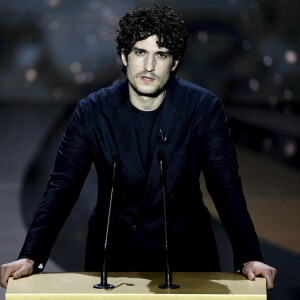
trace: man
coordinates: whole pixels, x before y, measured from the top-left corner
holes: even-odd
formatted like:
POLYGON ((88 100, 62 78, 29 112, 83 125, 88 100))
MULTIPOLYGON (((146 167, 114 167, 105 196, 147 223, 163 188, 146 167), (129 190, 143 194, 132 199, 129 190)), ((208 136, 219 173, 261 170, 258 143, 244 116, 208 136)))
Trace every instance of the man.
POLYGON ((220 271, 218 254, 210 222, 210 215, 203 203, 199 182, 200 172, 203 171, 208 189, 218 210, 220 217, 232 244, 235 268, 252 280, 259 275, 266 277, 268 288, 272 288, 277 271, 264 263, 255 231, 247 209, 242 190, 235 153, 221 102, 213 93, 174 76, 182 60, 188 36, 184 23, 176 12, 170 8, 155 6, 127 13, 120 21, 120 29, 117 36, 118 50, 127 79, 93 93, 79 102, 71 118, 61 143, 46 192, 27 235, 23 248, 17 261, 1 266, 1 285, 6 287, 9 276, 16 278, 43 270, 59 231, 77 199, 91 164, 94 163, 97 171, 99 187, 97 204, 90 218, 86 252, 86 271, 100 270, 110 196, 113 169, 112 158, 115 152, 120 157, 112 210, 107 264, 109 270, 126 271, 164 271, 163 240, 163 210, 161 177, 157 154, 160 150, 164 154, 167 165, 166 177, 171 270, 176 271, 220 271))

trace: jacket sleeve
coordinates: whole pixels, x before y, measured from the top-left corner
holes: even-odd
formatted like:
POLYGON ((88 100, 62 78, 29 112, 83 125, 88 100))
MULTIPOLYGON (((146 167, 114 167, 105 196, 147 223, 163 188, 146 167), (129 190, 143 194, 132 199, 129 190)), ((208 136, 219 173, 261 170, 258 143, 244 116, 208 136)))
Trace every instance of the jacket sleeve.
POLYGON ((79 102, 71 117, 66 130, 61 140, 61 144, 58 151, 54 165, 50 173, 50 178, 43 198, 35 215, 26 237, 24 244, 20 253, 19 258, 29 258, 35 261, 34 271, 42 271, 48 259, 52 247, 60 230, 78 198, 86 177, 90 169, 92 159, 89 139, 86 130, 89 118, 88 111, 83 102, 79 102))
POLYGON ((221 220, 231 242, 233 253, 235 270, 240 270, 245 262, 252 260, 264 261, 262 255, 259 244, 258 238, 248 211, 244 195, 242 189, 241 179, 238 173, 238 164, 234 145, 232 140, 221 100, 214 99, 210 113, 206 117, 205 131, 201 139, 201 146, 202 166, 203 172, 206 182, 207 189, 211 196, 216 207, 221 220))

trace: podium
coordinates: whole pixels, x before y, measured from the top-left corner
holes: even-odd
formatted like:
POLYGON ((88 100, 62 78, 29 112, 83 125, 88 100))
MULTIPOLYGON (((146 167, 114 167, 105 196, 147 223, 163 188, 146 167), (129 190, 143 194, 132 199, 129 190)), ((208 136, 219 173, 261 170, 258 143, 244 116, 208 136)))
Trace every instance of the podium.
POLYGON ((115 288, 108 290, 101 290, 93 288, 93 285, 100 282, 99 273, 81 272, 83 273, 44 273, 36 274, 16 280, 10 278, 8 284, 5 300, 44 300, 48 299, 71 300, 83 299, 94 300, 98 299, 111 300, 117 299, 126 300, 144 299, 148 300, 152 299, 157 300, 170 299, 181 300, 194 299, 192 300, 201 299, 213 300, 222 299, 235 299, 252 300, 267 299, 266 286, 266 282, 265 278, 256 278, 255 281, 250 281, 242 275, 234 273, 180 272, 172 272, 173 282, 180 285, 180 289, 170 290, 165 290, 158 288, 159 284, 164 283, 164 279, 165 273, 161 272, 108 272, 108 282, 114 284, 115 288))

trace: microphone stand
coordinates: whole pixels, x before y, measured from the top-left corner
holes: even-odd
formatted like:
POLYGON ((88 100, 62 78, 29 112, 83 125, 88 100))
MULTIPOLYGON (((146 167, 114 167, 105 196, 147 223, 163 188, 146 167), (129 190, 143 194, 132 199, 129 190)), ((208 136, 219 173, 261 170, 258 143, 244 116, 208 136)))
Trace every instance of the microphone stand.
POLYGON ((167 219, 166 198, 166 190, 167 192, 166 185, 165 166, 166 164, 164 154, 165 153, 161 150, 157 152, 157 158, 160 164, 160 168, 162 181, 163 196, 164 216, 164 222, 165 242, 165 250, 166 264, 165 283, 159 285, 159 288, 164 289, 176 289, 180 287, 179 285, 175 284, 172 283, 172 275, 170 271, 169 265, 168 244, 168 237, 167 232, 168 234, 167 225, 167 219))
POLYGON ((107 282, 106 260, 106 256, 107 244, 109 229, 111 212, 112 202, 114 190, 114 184, 116 172, 117 163, 119 162, 119 155, 115 152, 112 157, 113 167, 113 172, 112 185, 110 197, 110 202, 109 207, 107 224, 105 240, 104 244, 103 259, 103 264, 101 274, 101 280, 100 284, 96 284, 92 286, 95 288, 100 289, 104 289, 106 290, 114 288, 114 285, 107 282))

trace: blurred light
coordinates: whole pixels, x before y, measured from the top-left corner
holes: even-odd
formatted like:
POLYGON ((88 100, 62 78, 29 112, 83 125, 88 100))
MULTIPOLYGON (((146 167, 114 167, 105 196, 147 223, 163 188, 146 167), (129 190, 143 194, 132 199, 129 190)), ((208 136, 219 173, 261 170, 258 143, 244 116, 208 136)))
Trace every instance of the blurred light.
POLYGON ((282 76, 280 74, 276 73, 275 73, 273 77, 274 82, 277 84, 281 84, 282 82, 282 76))
POLYGON ((273 65, 273 58, 269 55, 264 55, 263 57, 263 61, 264 65, 268 66, 269 67, 273 65))
POLYGON ((284 57, 285 61, 289 64, 295 64, 297 62, 298 58, 298 56, 296 52, 291 50, 287 50, 286 52, 285 50, 284 57))
POLYGON ((52 93, 52 97, 56 99, 61 99, 64 93, 63 89, 59 88, 55 88, 52 93))
POLYGON ((264 150, 268 151, 272 148, 273 144, 272 139, 268 137, 266 137, 263 141, 263 142, 262 146, 264 150))
POLYGON ((198 40, 203 43, 207 42, 208 40, 208 35, 207 31, 201 30, 199 32, 198 30, 197 36, 198 40))
POLYGON ((57 8, 59 5, 60 7, 61 2, 60 0, 46 0, 46 5, 50 6, 48 7, 57 8))
POLYGON ((94 78, 94 77, 93 73, 89 72, 85 72, 83 73, 79 73, 75 75, 74 80, 76 84, 80 85, 82 84, 91 82, 94 78))
POLYGON ((244 49, 244 50, 248 51, 252 49, 252 45, 250 41, 248 40, 243 40, 242 42, 242 46, 244 49))
POLYGON ((253 91, 257 91, 259 88, 259 83, 257 79, 253 78, 252 77, 249 81, 249 88, 253 91))
POLYGON ((84 83, 83 76, 83 74, 81 73, 79 73, 75 75, 74 79, 75 83, 79 85, 84 83))
POLYGON ((95 34, 89 34, 86 38, 86 42, 89 44, 95 44, 97 40, 97 38, 95 34))
POLYGON ((103 6, 101 10, 102 16, 109 24, 114 26, 118 24, 119 20, 119 17, 115 15, 113 11, 110 6, 103 6))
POLYGON ((289 89, 285 89, 283 93, 284 98, 289 101, 290 100, 292 100, 293 96, 293 92, 289 89))
POLYGON ((93 81, 94 77, 93 73, 91 72, 85 72, 84 74, 84 78, 85 82, 89 83, 89 82, 93 81))
POLYGON ((35 81, 38 75, 37 71, 35 69, 31 68, 31 69, 26 70, 25 74, 25 78, 27 82, 31 82, 35 81))
POLYGON ((297 151, 297 145, 292 141, 288 141, 284 146, 284 152, 287 157, 291 157, 295 155, 297 151))
POLYGON ((82 69, 82 66, 80 62, 73 62, 70 66, 70 71, 75 74, 79 73, 82 69))
POLYGON ((60 25, 60 22, 57 20, 55 20, 49 23, 49 28, 54 31, 58 29, 59 29, 60 25))

